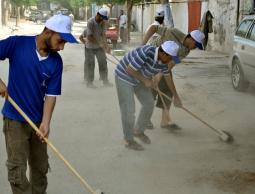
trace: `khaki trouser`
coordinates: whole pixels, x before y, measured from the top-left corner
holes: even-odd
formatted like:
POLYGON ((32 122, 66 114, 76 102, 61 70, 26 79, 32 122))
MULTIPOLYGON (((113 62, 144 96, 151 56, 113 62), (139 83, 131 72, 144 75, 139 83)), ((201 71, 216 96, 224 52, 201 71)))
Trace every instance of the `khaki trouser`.
POLYGON ((7 156, 7 160, 6 164, 8 171, 8 179, 10 183, 12 190, 13 194, 46 194, 47 183, 47 179, 46 175, 48 171, 49 165, 48 163, 47 146, 46 144, 41 142, 36 134, 32 128, 26 123, 20 122, 6 118, 4 118, 4 124, 3 129, 5 136, 7 156), (28 161, 30 172, 29 181, 26 176, 27 163, 28 161))

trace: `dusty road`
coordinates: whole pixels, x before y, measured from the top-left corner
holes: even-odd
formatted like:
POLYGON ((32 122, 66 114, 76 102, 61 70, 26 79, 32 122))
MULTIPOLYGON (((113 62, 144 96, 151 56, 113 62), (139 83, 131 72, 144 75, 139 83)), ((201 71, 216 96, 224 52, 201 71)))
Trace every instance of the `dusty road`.
MULTIPOLYGON (((97 68, 95 72, 97 89, 88 89, 83 81, 83 45, 67 45, 62 54, 64 63, 63 86, 63 94, 58 99, 52 122, 50 139, 53 143, 73 165, 79 172, 90 183, 93 188, 99 188, 107 194, 255 194, 255 140, 254 126, 255 100, 255 90, 253 86, 245 93, 240 93, 233 90, 231 85, 229 71, 227 65, 228 59, 226 55, 214 52, 204 52, 197 51, 193 52, 184 61, 174 69, 175 82, 185 107, 191 110, 216 128, 226 130, 234 136, 235 142, 230 145, 221 142, 212 131, 180 109, 173 108, 171 113, 173 118, 183 129, 177 132, 172 132, 159 128, 160 111, 155 109, 152 120, 157 128, 146 132, 152 140, 152 145, 145 145, 145 152, 136 152, 125 148, 123 142, 118 103, 115 88, 104 88, 99 80, 97 68)), ((49 150, 51 170, 49 174, 49 181, 48 194, 78 194, 87 193, 76 179, 56 156, 49 150)), ((5 164, 6 156, 5 152, 4 135, 0 132, 0 194, 10 194, 5 164)), ((1 63, 0 77, 7 81, 8 66, 6 61, 1 63)), ((115 65, 109 62, 109 71, 110 81, 114 82, 113 72, 115 65)), ((75 24, 75 32, 77 36, 81 31, 83 24, 75 24)), ((4 100, 0 100, 1 107, 4 100)))

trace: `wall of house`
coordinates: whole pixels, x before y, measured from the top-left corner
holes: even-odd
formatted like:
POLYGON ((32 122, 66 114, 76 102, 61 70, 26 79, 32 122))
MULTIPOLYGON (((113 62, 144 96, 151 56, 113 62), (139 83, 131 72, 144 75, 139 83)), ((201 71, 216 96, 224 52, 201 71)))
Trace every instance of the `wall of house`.
MULTIPOLYGON (((237 0, 202 0, 201 16, 201 20, 204 13, 208 10, 210 10, 214 18, 213 21, 213 33, 209 33, 209 39, 207 49, 212 50, 216 50, 228 53, 231 52, 233 44, 233 38, 237 25, 237 0)), ((175 27, 186 33, 188 32, 188 8, 187 1, 179 0, 170 0, 170 3, 175 27)), ((151 5, 149 6, 145 6, 144 10, 143 25, 143 31, 145 31, 150 24, 154 21, 154 16, 156 9, 159 5, 151 5)), ((254 0, 240 0, 239 21, 253 9, 254 5, 254 0)), ((135 19, 138 25, 138 30, 141 31, 142 17, 141 10, 142 12, 142 7, 138 5, 135 19)))
POLYGON ((175 1, 171 3, 170 2, 173 17, 174 23, 174 27, 180 29, 182 32, 187 33, 188 31, 188 7, 187 2, 179 1, 175 1), (174 3, 175 2, 177 3, 174 3))

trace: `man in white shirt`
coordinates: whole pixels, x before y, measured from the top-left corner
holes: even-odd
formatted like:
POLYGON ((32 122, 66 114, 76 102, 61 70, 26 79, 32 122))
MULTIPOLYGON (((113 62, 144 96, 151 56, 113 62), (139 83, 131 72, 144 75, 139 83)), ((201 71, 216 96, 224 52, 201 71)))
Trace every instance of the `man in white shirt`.
POLYGON ((120 38, 122 43, 126 43, 127 41, 127 35, 126 31, 127 27, 127 17, 124 13, 124 10, 121 10, 120 13, 119 20, 119 24, 120 38))
MULTIPOLYGON (((157 25, 164 26, 164 10, 160 9, 156 11, 155 16, 155 21, 147 28, 146 32, 149 30, 152 25, 157 25)), ((148 42, 149 42, 149 43, 155 39, 159 36, 161 36, 157 33, 154 33, 148 42)))

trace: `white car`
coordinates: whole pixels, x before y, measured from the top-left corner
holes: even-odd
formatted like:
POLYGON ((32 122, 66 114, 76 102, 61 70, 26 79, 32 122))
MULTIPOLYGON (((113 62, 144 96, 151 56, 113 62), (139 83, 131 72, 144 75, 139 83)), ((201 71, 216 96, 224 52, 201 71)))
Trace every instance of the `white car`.
POLYGON ((232 84, 235 89, 239 91, 243 91, 248 88, 250 82, 251 83, 255 83, 255 15, 251 15, 244 18, 237 29, 235 33, 234 39, 233 52, 230 59, 230 66, 231 72, 232 84))

